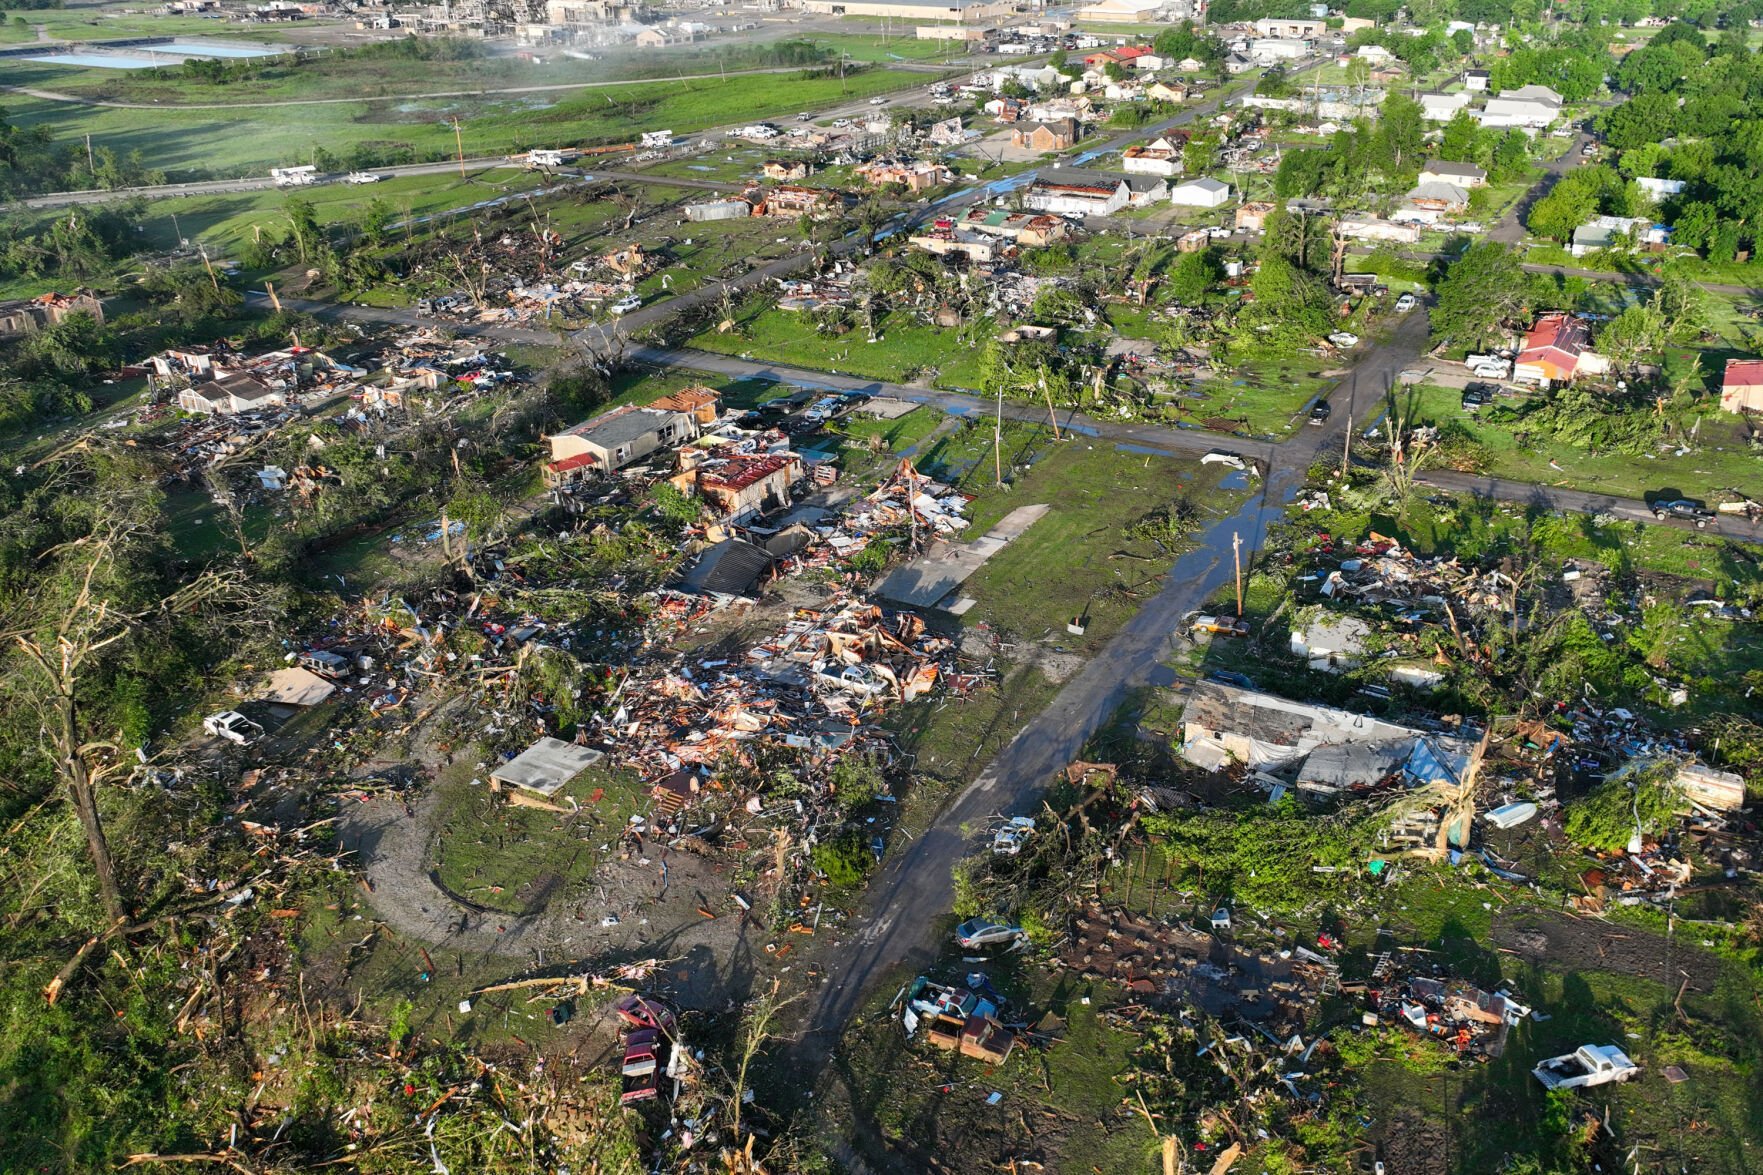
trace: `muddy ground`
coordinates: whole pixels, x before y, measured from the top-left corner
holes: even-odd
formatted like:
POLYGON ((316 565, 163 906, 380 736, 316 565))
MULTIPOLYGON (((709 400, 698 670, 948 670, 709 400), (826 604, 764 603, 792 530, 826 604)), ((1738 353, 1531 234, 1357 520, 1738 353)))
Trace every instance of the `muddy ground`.
POLYGON ((1713 994, 1722 967, 1721 960, 1713 954, 1685 944, 1681 936, 1670 939, 1641 929, 1598 920, 1532 910, 1500 915, 1494 920, 1491 942, 1530 964, 1560 973, 1600 971, 1647 979, 1674 990, 1687 980, 1690 992, 1713 994))

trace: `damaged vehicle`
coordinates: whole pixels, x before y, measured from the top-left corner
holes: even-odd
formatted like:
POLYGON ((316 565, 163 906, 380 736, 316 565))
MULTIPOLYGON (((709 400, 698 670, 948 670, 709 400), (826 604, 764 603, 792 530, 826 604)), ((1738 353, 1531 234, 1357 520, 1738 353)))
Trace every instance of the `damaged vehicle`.
POLYGON ((982 918, 973 918, 956 926, 955 939, 958 945, 966 949, 1003 944, 1015 945, 1026 940, 1026 933, 1021 927, 998 923, 982 918))
POLYGON ((249 745, 263 736, 265 732, 262 726, 236 711, 225 711, 206 718, 203 723, 203 729, 207 734, 241 746, 249 745))

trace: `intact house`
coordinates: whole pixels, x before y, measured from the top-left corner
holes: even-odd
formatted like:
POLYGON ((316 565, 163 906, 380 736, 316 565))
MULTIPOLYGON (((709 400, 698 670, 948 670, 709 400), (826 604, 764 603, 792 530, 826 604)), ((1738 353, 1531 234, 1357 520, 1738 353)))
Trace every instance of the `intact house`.
POLYGON ((1489 70, 1471 69, 1464 72, 1463 79, 1464 90, 1475 92, 1486 91, 1489 87, 1491 76, 1489 70))
POLYGON ((1155 102, 1178 103, 1186 101, 1190 92, 1188 86, 1180 82, 1153 81, 1145 90, 1144 94, 1147 99, 1155 102))
POLYGON ((1653 223, 1649 218, 1635 217, 1599 216, 1575 229, 1569 248, 1570 255, 1577 257, 1628 243, 1638 246, 1661 247, 1669 242, 1671 233, 1667 226, 1653 223))
POLYGON ((1483 186, 1487 184, 1487 174, 1483 169, 1471 164, 1434 160, 1428 160, 1418 176, 1418 184, 1439 183, 1448 184, 1467 189, 1483 186))
POLYGON ((782 181, 794 181, 807 178, 813 168, 806 162, 801 160, 768 160, 763 164, 762 173, 767 179, 782 181))
POLYGON ((1567 314, 1551 314, 1539 318, 1527 334, 1524 345, 1515 361, 1513 379, 1520 382, 1563 383, 1582 375, 1598 375, 1609 371, 1609 359, 1592 351, 1590 331, 1586 321, 1567 314))
POLYGON ((1075 119, 1068 117, 1034 124, 1030 126, 1018 126, 1012 131, 1011 146, 1043 152, 1063 150, 1073 146, 1079 135, 1079 125, 1075 119))
POLYGON ((1122 154, 1122 170, 1131 174, 1143 174, 1161 176, 1166 178, 1178 175, 1182 169, 1182 146, 1168 137, 1162 137, 1146 145, 1137 145, 1125 148, 1122 154))
POLYGON ((1268 66, 1298 60, 1309 52, 1309 43, 1300 39, 1280 38, 1261 38, 1249 42, 1248 56, 1253 64, 1268 66))
POLYGON ((1634 181, 1651 199, 1656 201, 1682 193, 1686 185, 1686 181, 1651 177, 1637 177, 1634 181))
POLYGON ((1129 206, 1144 206, 1166 198, 1169 187, 1161 177, 1136 175, 1132 176, 1055 167, 1038 175, 1025 194, 1024 203, 1034 210, 1051 213, 1107 216, 1129 206))
POLYGON ((207 415, 225 415, 245 412, 286 404, 286 394, 250 373, 236 372, 186 388, 179 393, 178 406, 186 412, 207 415))
POLYGON ((545 481, 551 486, 570 485, 594 474, 612 472, 642 460, 657 452, 670 450, 696 439, 701 430, 696 412, 627 405, 602 414, 549 437, 551 459, 544 468, 545 481))
POLYGON ((1753 359, 1729 359, 1723 376, 1720 406, 1723 411, 1738 413, 1763 413, 1763 360, 1753 359))
POLYGON ((1471 96, 1464 90, 1450 93, 1427 93, 1419 96, 1424 120, 1435 122, 1448 122, 1460 111, 1468 107, 1471 96))
POLYGON ((796 453, 742 454, 715 449, 701 450, 687 448, 681 451, 681 471, 670 480, 681 492, 695 493, 707 503, 720 519, 737 524, 743 523, 758 515, 788 506, 791 502, 791 487, 803 476, 803 462, 796 453))
POLYGON ((88 292, 69 295, 51 292, 33 298, 0 302, 0 338, 18 337, 33 334, 42 327, 57 324, 76 313, 90 314, 99 324, 104 321, 102 302, 88 292))
POLYGON ((951 170, 941 164, 927 161, 906 162, 887 159, 877 159, 854 168, 853 173, 875 187, 898 186, 911 193, 918 193, 945 185, 954 178, 951 170))
POLYGON ((1559 119, 1563 100, 1558 93, 1546 86, 1531 84, 1490 97, 1479 116, 1480 124, 1485 127, 1539 130, 1551 126, 1559 119))
POLYGON ((1317 18, 1265 18, 1254 21, 1255 32, 1260 36, 1266 37, 1303 39, 1323 36, 1327 27, 1326 20, 1317 18))
POLYGON ((967 209, 958 226, 976 232, 1004 238, 1024 247, 1043 247, 1066 240, 1070 234, 1070 224, 1059 216, 978 206, 967 209))
POLYGON ((1198 177, 1174 186, 1169 190, 1169 198, 1172 204, 1203 207, 1218 207, 1228 202, 1234 193, 1232 187, 1228 184, 1210 177, 1198 177))
POLYGON ((1486 734, 1476 731, 1445 735, 1367 716, 1213 682, 1201 682, 1191 690, 1183 710, 1182 758, 1211 771, 1239 763, 1276 784, 1289 783, 1316 800, 1390 784, 1413 790, 1450 795, 1472 786, 1487 746, 1486 734))

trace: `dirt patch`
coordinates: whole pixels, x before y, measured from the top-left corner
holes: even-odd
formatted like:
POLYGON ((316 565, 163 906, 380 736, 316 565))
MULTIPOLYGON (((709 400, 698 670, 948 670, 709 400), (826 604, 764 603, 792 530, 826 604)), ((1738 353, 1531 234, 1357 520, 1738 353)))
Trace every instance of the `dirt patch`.
POLYGON ((1441 1122, 1410 1110, 1395 1112, 1387 1121, 1378 1144, 1378 1156, 1390 1172, 1405 1175, 1449 1175, 1447 1132, 1441 1122))
POLYGON ((1645 930, 1589 919, 1576 919, 1556 914, 1530 911, 1496 917, 1492 931, 1492 942, 1526 962, 1558 972, 1601 971, 1648 979, 1674 990, 1687 979, 1691 992, 1713 994, 1723 964, 1717 956, 1645 930))

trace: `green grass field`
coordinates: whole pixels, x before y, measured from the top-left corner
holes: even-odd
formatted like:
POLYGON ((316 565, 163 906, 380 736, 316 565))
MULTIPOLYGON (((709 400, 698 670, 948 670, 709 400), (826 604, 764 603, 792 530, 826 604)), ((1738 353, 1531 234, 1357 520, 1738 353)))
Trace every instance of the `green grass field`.
POLYGON ((1418 418, 1434 422, 1461 421, 1487 456, 1482 472, 1502 478, 1592 491, 1638 499, 1656 495, 1668 487, 1690 497, 1718 499, 1727 487, 1752 488, 1757 480, 1759 457, 1747 444, 1748 426, 1736 415, 1712 412, 1700 419, 1695 450, 1680 457, 1672 447, 1640 458, 1618 452, 1596 454, 1531 435, 1521 439, 1513 430, 1462 410, 1460 391, 1425 386, 1417 395, 1418 418))
POLYGON ((971 388, 979 385, 978 348, 961 342, 956 331, 929 326, 902 313, 890 313, 877 319, 878 343, 868 343, 861 327, 836 336, 817 334, 809 317, 797 312, 749 308, 743 311, 740 332, 718 333, 711 328, 690 341, 692 346, 725 354, 753 354, 779 363, 891 382, 904 382, 932 367, 937 369, 936 384, 953 388, 971 388))
MULTIPOLYGON (((21 95, 8 96, 8 118, 23 128, 47 127, 57 140, 70 141, 86 134, 124 156, 135 149, 174 180, 259 173, 272 166, 309 162, 319 148, 344 158, 354 149, 403 153, 420 160, 449 158, 456 148, 450 119, 459 118, 464 149, 469 156, 510 155, 533 147, 632 141, 640 132, 666 127, 681 135, 744 120, 772 118, 928 83, 932 74, 876 67, 841 79, 790 74, 768 74, 682 82, 651 82, 619 88, 491 98, 419 100, 377 99, 295 107, 249 107, 237 110, 111 108, 74 105, 21 95)), ((56 80, 54 68, 7 65, 20 85, 51 86, 56 80)))

